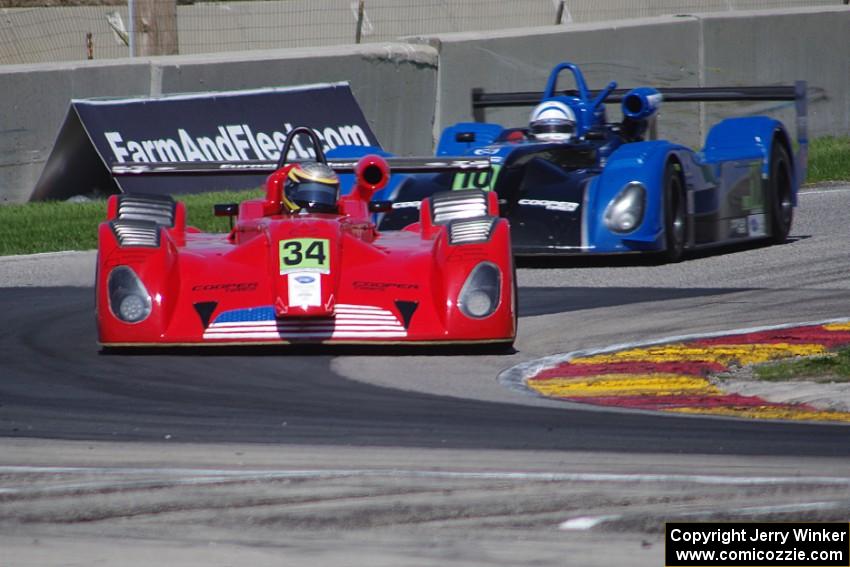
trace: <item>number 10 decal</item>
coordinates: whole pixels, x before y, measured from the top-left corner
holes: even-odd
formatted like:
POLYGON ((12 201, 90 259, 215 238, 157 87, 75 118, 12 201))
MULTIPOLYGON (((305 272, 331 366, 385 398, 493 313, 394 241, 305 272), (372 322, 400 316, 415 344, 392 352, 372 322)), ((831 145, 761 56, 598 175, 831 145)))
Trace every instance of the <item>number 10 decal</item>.
POLYGON ((461 171, 455 174, 452 185, 452 190, 473 189, 478 189, 486 191, 493 190, 497 176, 501 166, 493 164, 490 169, 479 171, 461 171))
POLYGON ((324 239, 300 238, 296 239, 283 240, 279 242, 280 274, 298 271, 313 271, 325 274, 329 273, 330 259, 329 241, 324 239))

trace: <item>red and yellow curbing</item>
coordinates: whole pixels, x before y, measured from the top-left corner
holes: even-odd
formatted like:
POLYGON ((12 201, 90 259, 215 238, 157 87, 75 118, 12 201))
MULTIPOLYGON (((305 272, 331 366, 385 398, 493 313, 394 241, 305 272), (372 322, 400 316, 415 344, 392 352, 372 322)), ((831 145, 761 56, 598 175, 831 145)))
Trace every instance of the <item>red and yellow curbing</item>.
POLYGON ((525 379, 525 385, 542 396, 575 402, 614 407, 694 414, 718 415, 750 418, 850 422, 850 413, 822 410, 807 404, 770 402, 759 397, 725 392, 709 380, 709 375, 726 371, 732 366, 745 366, 794 357, 822 354, 838 347, 850 345, 850 322, 843 322, 765 330, 630 348, 596 354, 575 356, 553 367, 540 371, 525 379))

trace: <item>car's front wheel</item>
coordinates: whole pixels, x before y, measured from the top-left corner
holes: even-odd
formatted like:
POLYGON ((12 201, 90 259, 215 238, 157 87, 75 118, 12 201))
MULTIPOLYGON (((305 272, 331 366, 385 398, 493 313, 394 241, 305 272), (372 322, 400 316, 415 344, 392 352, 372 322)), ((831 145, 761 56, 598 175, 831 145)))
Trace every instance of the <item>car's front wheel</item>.
POLYGON ((673 162, 669 162, 665 168, 664 181, 664 226, 665 248, 662 257, 664 261, 670 263, 679 262, 683 257, 686 241, 686 226, 685 187, 677 165, 673 162))
POLYGON ((773 147, 771 153, 768 183, 768 197, 770 221, 770 236, 773 243, 782 243, 786 241, 793 221, 792 180, 791 162, 787 150, 778 140, 774 140, 773 147))

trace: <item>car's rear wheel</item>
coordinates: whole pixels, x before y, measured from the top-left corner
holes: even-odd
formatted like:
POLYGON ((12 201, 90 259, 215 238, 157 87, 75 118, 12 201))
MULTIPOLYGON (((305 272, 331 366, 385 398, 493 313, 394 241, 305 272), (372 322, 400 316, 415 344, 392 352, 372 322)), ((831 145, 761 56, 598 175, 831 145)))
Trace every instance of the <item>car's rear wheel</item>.
POLYGON ((791 163, 787 150, 778 140, 774 140, 771 152, 770 165, 767 191, 768 195, 770 226, 770 237, 773 243, 782 243, 786 241, 793 221, 793 212, 792 189, 793 185, 791 163))
POLYGON ((681 261, 684 253, 686 241, 686 227, 687 223, 686 214, 684 184, 677 165, 673 162, 669 162, 665 168, 664 181, 664 227, 665 249, 662 255, 663 260, 669 263, 681 261))

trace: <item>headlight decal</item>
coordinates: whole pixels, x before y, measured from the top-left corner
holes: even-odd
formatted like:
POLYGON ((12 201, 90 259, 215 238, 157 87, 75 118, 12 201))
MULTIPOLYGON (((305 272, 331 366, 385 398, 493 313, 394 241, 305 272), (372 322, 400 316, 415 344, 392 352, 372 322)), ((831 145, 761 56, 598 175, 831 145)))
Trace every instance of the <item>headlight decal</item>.
POLYGON ((623 188, 620 192, 610 203, 606 209, 604 216, 604 221, 607 227, 614 232, 621 233, 628 233, 637 229, 643 220, 646 198, 646 189, 640 182, 631 182, 623 188))
POLYGON ((481 262, 471 271, 462 288, 458 300, 458 305, 462 313, 468 317, 476 319, 483 319, 493 314, 499 305, 501 289, 501 275, 498 267, 490 262, 481 262))
POLYGON ((144 320, 151 314, 151 300, 148 292, 134 271, 129 266, 118 266, 111 271, 108 277, 108 296, 110 310, 115 317, 124 322, 134 324, 144 320))

